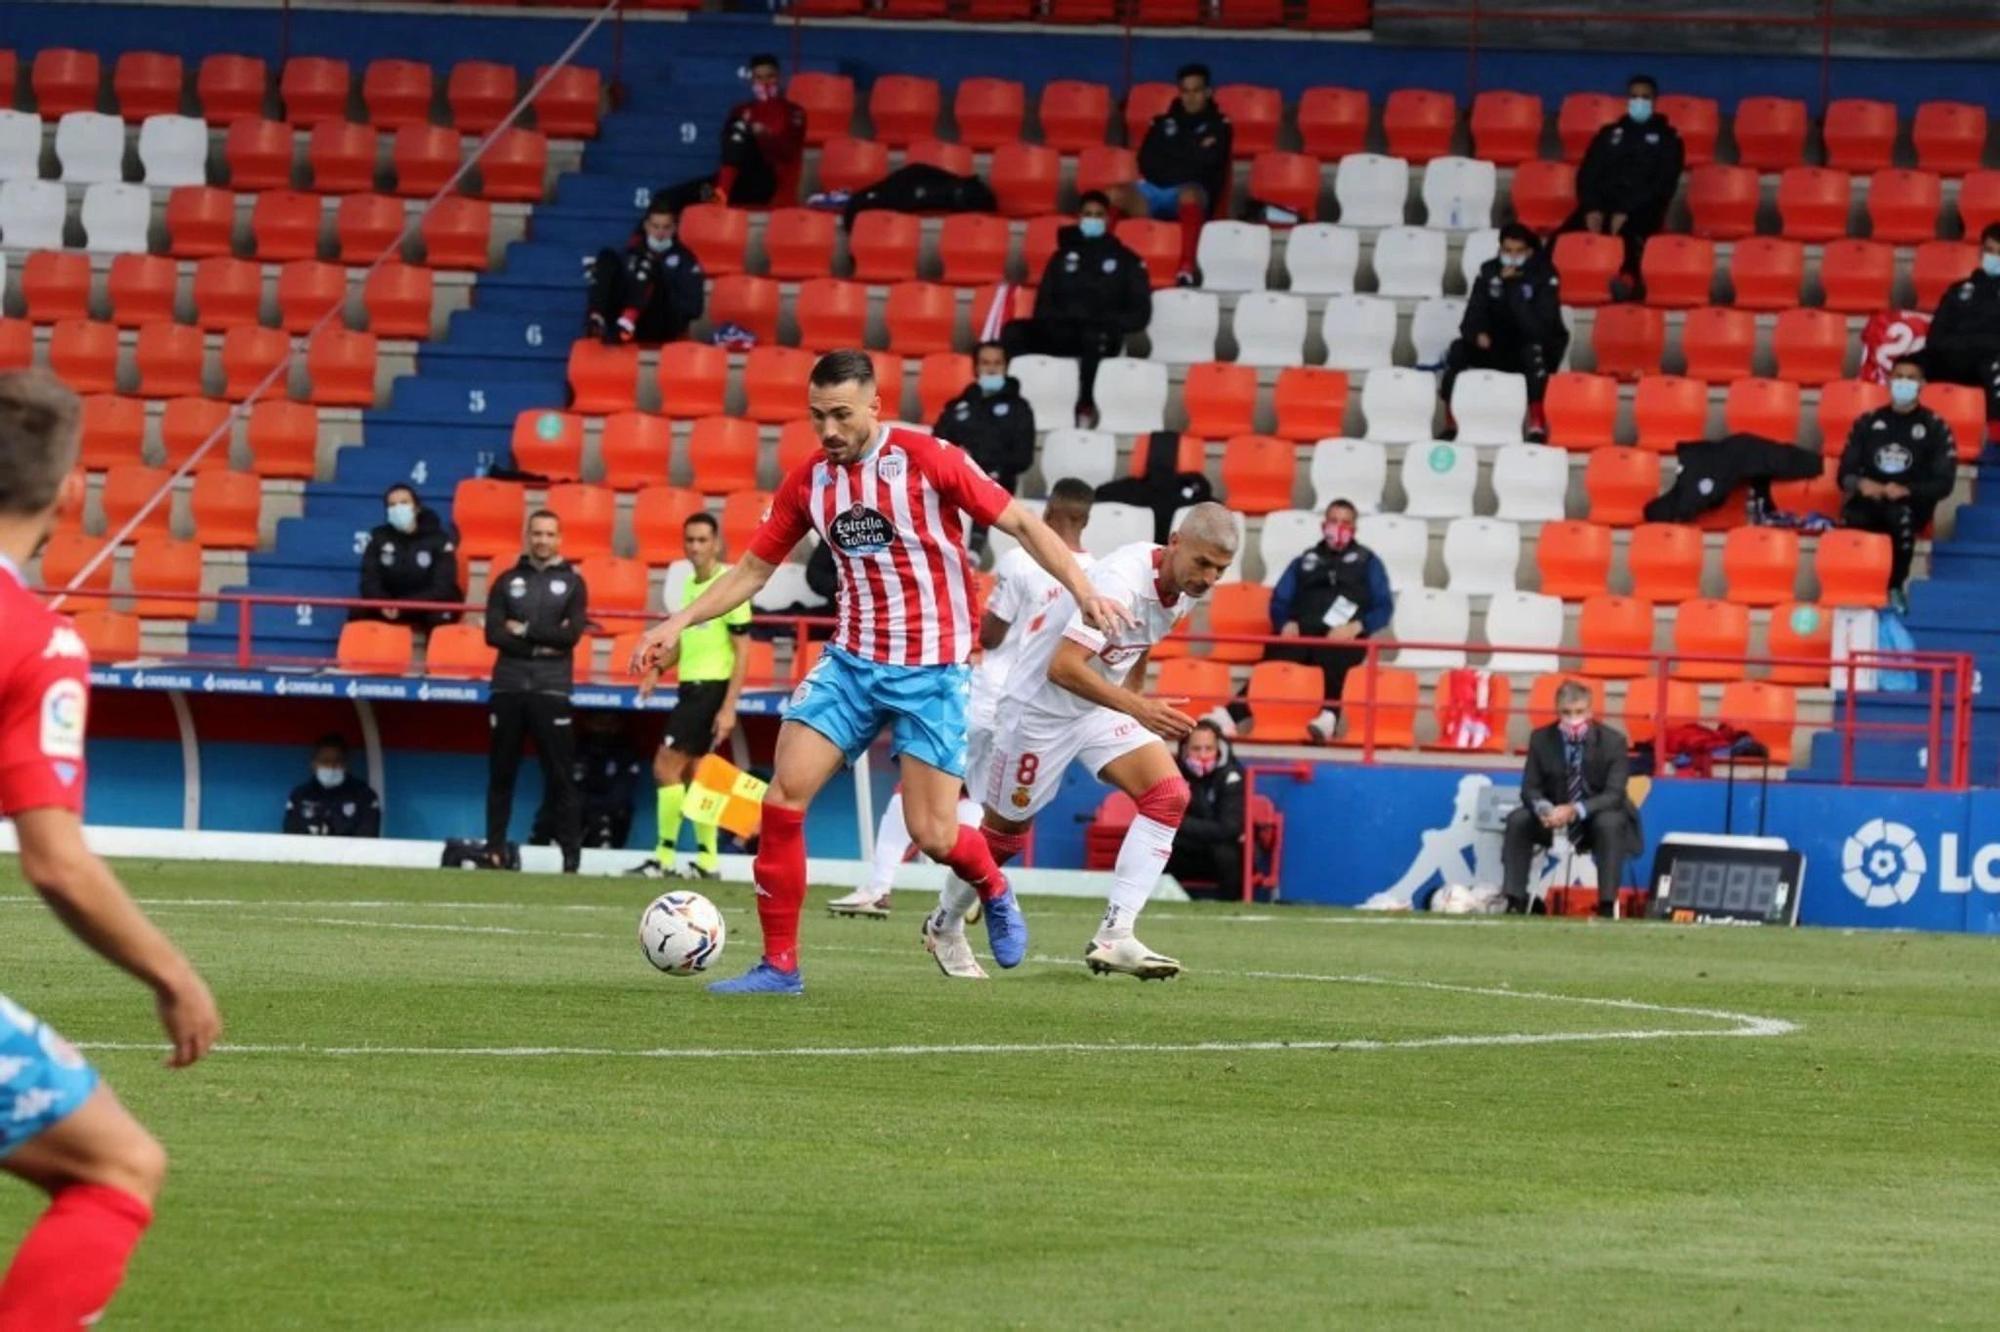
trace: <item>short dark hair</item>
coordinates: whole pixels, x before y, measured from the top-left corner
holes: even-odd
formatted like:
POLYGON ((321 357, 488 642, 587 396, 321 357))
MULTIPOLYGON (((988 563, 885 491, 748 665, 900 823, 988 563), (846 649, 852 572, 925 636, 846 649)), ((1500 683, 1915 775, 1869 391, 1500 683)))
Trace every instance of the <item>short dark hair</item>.
POLYGON ((760 52, 751 56, 746 63, 746 68, 753 70, 762 67, 781 68, 781 63, 777 55, 767 52, 760 52))
POLYGON ((1919 356, 1906 354, 1897 356, 1893 359, 1890 367, 1891 371, 1906 365, 1913 367, 1922 375, 1927 376, 1923 359, 1919 356))
POLYGON ((976 344, 974 351, 975 360, 979 353, 989 348, 997 350, 1005 357, 1007 356, 1006 348, 1001 341, 993 339, 986 339, 976 344))
POLYGON ((1980 238, 1982 245, 1986 242, 2000 240, 2000 222, 1989 223, 1982 231, 1980 238))
POLYGON ((815 363, 809 379, 810 387, 829 388, 848 383, 855 383, 867 386, 875 384, 876 378, 872 359, 866 350, 844 349, 825 353, 815 363))
POLYGON ((1323 513, 1336 508, 1343 508, 1358 516, 1358 507, 1350 500, 1343 497, 1332 499, 1324 508, 1323 513))
POLYGON ((1084 192, 1080 197, 1078 203, 1079 211, 1085 206, 1095 203, 1104 207, 1109 210, 1111 205, 1108 195, 1103 191, 1094 189, 1084 192))
POLYGON ((1518 241, 1527 245, 1532 249, 1540 250, 1542 242, 1538 234, 1522 223, 1512 222, 1501 228, 1498 235, 1498 241, 1503 243, 1510 240, 1518 241))
POLYGON ((75 393, 47 371, 30 370, 0 374, 0 512, 23 515, 40 513, 54 504, 68 475, 76 467, 80 446, 80 402, 75 393))
POLYGON ((1199 77, 1205 85, 1212 85, 1213 81, 1210 69, 1206 64, 1195 62, 1182 65, 1176 72, 1175 78, 1176 84, 1190 77, 1199 77))
POLYGON ((1051 487, 1046 507, 1061 507, 1075 510, 1086 514, 1094 503, 1095 491, 1089 483, 1075 477, 1063 477, 1055 482, 1051 487))
POLYGON ((338 752, 344 756, 350 751, 345 738, 338 733, 330 733, 322 736, 316 741, 313 747, 314 753, 330 749, 338 752))
POLYGON ((1627 78, 1626 85, 1628 89, 1635 85, 1644 85, 1653 95, 1658 96, 1659 86, 1657 79, 1653 75, 1642 73, 1636 73, 1627 78))
POLYGON ((385 504, 389 502, 390 497, 400 491, 409 494, 412 500, 421 507, 421 501, 420 497, 411 484, 404 482, 397 482, 386 487, 383 493, 383 500, 385 504))
POLYGON ((646 211, 645 216, 664 215, 669 216, 678 221, 680 211, 671 199, 663 194, 657 194, 650 199, 646 211))
POLYGON ((684 521, 683 528, 684 532, 697 525, 703 525, 709 528, 712 533, 719 536, 720 532, 719 523, 715 515, 704 510, 691 513, 684 521))
POLYGON ((552 510, 545 507, 531 511, 527 516, 526 525, 530 526, 538 519, 546 518, 555 522, 560 529, 562 520, 559 514, 552 510))

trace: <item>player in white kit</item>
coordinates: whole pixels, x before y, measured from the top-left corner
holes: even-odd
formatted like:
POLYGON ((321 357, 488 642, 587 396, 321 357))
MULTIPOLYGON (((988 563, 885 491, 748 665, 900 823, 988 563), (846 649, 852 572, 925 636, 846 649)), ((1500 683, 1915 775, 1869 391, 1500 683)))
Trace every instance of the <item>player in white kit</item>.
MULTIPOLYGON (((1179 974, 1180 962, 1147 949, 1133 934, 1133 923, 1159 881, 1187 804, 1189 790, 1167 743, 1185 738, 1194 721, 1168 702, 1142 695, 1147 657, 1230 567, 1239 538, 1233 516, 1222 504, 1204 503, 1191 508, 1165 548, 1148 542, 1125 546, 1086 570, 1093 588, 1128 611, 1134 624, 1107 635, 1085 624, 1068 595, 1060 592, 1026 621, 1000 705, 986 777, 985 829, 996 856, 1019 850, 1032 819, 1056 794, 1066 768, 1074 761, 1133 798, 1138 811, 1117 856, 1106 912, 1084 956, 1091 970, 1162 979, 1179 974)), ((947 963, 964 945, 962 913, 969 887, 949 882, 944 897, 925 925, 925 942, 949 976, 972 975, 947 963)))

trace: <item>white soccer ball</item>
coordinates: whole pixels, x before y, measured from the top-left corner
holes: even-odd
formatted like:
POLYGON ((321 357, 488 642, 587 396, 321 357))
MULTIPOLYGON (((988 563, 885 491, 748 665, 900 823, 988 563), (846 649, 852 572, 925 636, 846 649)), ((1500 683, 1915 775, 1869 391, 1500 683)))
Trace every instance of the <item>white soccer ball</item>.
POLYGON ((686 976, 706 971, 720 956, 725 945, 726 925, 717 907, 699 892, 675 891, 659 896, 644 910, 639 925, 639 939, 646 958, 656 968, 671 975, 686 976))

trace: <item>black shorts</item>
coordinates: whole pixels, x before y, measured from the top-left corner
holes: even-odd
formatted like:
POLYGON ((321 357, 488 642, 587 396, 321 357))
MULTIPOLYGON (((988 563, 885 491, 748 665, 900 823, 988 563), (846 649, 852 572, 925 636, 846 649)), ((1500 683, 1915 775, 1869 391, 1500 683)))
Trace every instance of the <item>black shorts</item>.
POLYGON ((678 752, 695 758, 707 754, 712 748, 714 725, 729 689, 726 680, 680 683, 676 704, 668 719, 664 744, 678 752))

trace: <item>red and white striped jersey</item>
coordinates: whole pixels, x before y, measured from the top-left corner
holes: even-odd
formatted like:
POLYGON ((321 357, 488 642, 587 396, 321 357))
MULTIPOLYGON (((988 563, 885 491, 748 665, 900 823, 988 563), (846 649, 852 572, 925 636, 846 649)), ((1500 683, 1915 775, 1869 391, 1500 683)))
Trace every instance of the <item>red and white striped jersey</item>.
POLYGON ((818 532, 835 554, 839 581, 836 645, 865 660, 893 665, 939 665, 965 663, 976 640, 976 615, 964 516, 989 527, 1012 500, 1011 495, 988 476, 960 448, 911 427, 884 424, 871 451, 855 464, 839 465, 820 455, 798 466, 781 482, 768 515, 752 540, 751 553, 771 563, 781 562, 809 529, 818 532))

